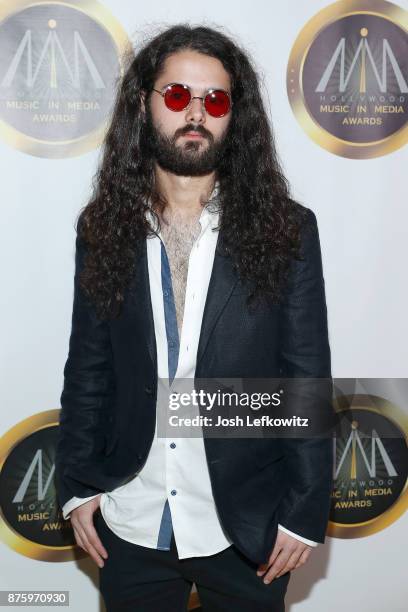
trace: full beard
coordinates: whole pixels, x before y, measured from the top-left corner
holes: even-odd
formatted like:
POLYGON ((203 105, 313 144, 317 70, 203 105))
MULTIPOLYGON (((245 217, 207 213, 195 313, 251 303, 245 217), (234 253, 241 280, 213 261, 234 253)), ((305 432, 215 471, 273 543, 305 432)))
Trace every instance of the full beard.
POLYGON ((161 133, 159 129, 154 126, 150 110, 146 108, 145 141, 152 156, 162 169, 180 176, 202 176, 210 173, 217 168, 226 150, 228 130, 223 133, 221 137, 215 140, 211 133, 201 126, 190 126, 177 130, 173 136, 169 137, 161 133), (177 138, 189 131, 194 131, 203 135, 208 141, 208 145, 203 149, 203 140, 190 140, 181 145, 176 144, 177 138))

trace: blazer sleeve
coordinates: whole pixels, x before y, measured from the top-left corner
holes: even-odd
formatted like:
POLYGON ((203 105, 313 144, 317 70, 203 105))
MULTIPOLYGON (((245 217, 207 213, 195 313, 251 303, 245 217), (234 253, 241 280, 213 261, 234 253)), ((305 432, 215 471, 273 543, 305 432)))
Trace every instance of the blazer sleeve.
POLYGON ((86 248, 82 239, 77 234, 76 243, 73 310, 68 356, 64 369, 64 380, 62 394, 56 453, 56 483, 57 495, 62 508, 71 497, 87 498, 104 491, 95 487, 89 475, 91 466, 96 466, 103 461, 103 453, 110 424, 106 408, 114 391, 113 364, 109 325, 108 321, 97 318, 94 307, 80 286, 79 279, 84 263, 86 248))
POLYGON ((281 375, 286 379, 298 379, 298 385, 302 392, 290 407, 288 414, 299 414, 300 410, 303 417, 310 415, 325 422, 324 434, 305 437, 292 436, 280 439, 286 458, 287 486, 278 507, 278 521, 283 527, 311 541, 323 543, 329 516, 333 466, 333 449, 331 431, 327 426, 333 419, 331 364, 331 356, 328 335, 327 313, 319 236, 315 214, 308 208, 307 221, 302 229, 301 246, 301 259, 292 261, 281 312, 281 338, 280 347, 281 375))

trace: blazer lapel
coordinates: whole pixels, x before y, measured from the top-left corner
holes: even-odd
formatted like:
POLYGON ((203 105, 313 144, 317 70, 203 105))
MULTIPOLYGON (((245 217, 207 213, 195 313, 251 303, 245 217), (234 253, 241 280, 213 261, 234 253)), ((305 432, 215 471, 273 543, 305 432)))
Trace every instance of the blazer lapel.
POLYGON ((225 254, 222 228, 219 232, 212 271, 209 284, 203 315, 196 361, 196 370, 205 352, 211 333, 237 282, 238 278, 234 270, 231 258, 225 254))
POLYGON ((141 253, 138 260, 134 287, 137 304, 134 313, 138 320, 140 328, 145 337, 148 352, 153 364, 154 371, 157 371, 157 360, 153 313, 150 290, 148 268, 147 247, 146 240, 143 239, 141 253))

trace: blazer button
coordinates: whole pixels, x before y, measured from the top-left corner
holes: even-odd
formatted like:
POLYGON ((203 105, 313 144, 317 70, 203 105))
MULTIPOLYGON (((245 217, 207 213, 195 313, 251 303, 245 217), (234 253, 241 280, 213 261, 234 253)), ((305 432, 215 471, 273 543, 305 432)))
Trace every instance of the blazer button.
POLYGON ((154 394, 153 393, 153 391, 152 387, 146 386, 145 388, 145 392, 150 395, 154 394))

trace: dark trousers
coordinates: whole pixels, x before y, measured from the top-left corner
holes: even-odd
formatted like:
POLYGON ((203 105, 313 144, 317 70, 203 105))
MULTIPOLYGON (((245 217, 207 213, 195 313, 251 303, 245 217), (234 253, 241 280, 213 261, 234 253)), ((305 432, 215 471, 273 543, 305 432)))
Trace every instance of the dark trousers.
POLYGON ((234 545, 221 552, 205 557, 196 557, 179 560, 173 534, 169 551, 153 549, 133 544, 115 535, 107 525, 99 509, 94 516, 95 528, 108 553, 108 559, 104 560, 104 567, 99 569, 100 583, 99 587, 108 612, 186 612, 192 584, 195 583, 201 603, 204 612, 284 612, 284 598, 290 576, 290 571, 266 585, 256 573, 258 565, 247 559, 234 545))

